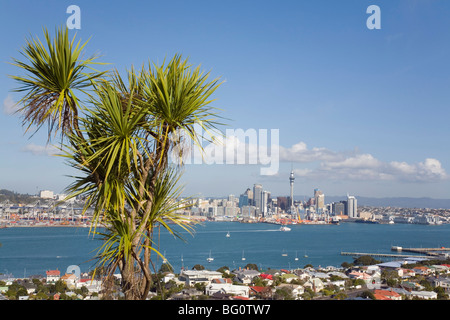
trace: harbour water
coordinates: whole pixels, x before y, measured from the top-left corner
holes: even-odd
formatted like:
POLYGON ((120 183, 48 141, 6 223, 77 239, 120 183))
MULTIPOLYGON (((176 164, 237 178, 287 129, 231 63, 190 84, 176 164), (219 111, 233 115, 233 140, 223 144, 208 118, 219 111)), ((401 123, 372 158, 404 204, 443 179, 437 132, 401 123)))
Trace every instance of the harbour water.
MULTIPOLYGON (((242 267, 249 263, 255 264, 261 269, 286 269, 301 268, 308 264, 318 267, 334 266, 338 267, 344 262, 353 262, 352 257, 340 255, 342 251, 352 252, 391 253, 391 246, 416 247, 450 247, 450 225, 424 225, 402 224, 387 225, 379 224, 344 223, 338 225, 290 225, 291 231, 286 232, 280 231, 278 225, 263 223, 250 224, 235 222, 206 222, 197 226, 194 236, 182 231, 184 241, 177 238, 162 229, 159 236, 160 242, 159 250, 167 259, 177 273, 183 267, 189 269, 198 264, 213 271, 225 265, 231 269, 242 267), (207 258, 211 255, 213 260, 208 263, 207 258)), ((92 259, 102 242, 88 233, 90 228, 62 227, 17 227, 0 229, 0 273, 11 273, 16 277, 29 276, 39 274, 44 276, 46 270, 57 269, 64 273, 69 265, 78 265, 83 273, 88 271, 95 265, 92 259)), ((154 256, 158 269, 162 263, 162 259, 154 256)))

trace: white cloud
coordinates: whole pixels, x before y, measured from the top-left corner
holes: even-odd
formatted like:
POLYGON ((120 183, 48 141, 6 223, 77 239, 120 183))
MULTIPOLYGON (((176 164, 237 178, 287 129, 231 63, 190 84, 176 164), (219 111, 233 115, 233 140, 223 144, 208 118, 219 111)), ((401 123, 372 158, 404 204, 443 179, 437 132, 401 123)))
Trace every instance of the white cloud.
POLYGON ((34 144, 29 144, 22 148, 22 151, 31 153, 34 155, 41 155, 52 156, 58 154, 59 150, 55 147, 50 145, 43 146, 34 144))
POLYGON ((306 143, 300 142, 291 147, 287 148, 280 146, 280 160, 290 162, 300 162, 304 163, 318 161, 335 161, 344 160, 348 155, 348 153, 342 152, 336 152, 329 150, 325 148, 319 148, 315 147, 311 149, 308 149, 306 143))
POLYGON ((19 107, 17 104, 9 94, 4 100, 3 103, 3 112, 6 114, 11 115, 15 113, 19 108, 19 107))
POLYGON ((307 149, 305 142, 300 142, 288 148, 280 147, 280 161, 303 163, 311 163, 318 162, 318 167, 311 169, 298 169, 294 170, 295 174, 301 177, 315 179, 344 180, 365 180, 370 181, 379 180, 412 182, 433 182, 445 180, 450 177, 446 172, 439 160, 432 158, 427 158, 423 162, 411 163, 395 161, 385 162, 380 160, 369 154, 361 154, 357 152, 337 152, 323 148, 317 148, 307 149))
POLYGON ((308 179, 349 180, 375 181, 434 182, 450 178, 438 159, 428 158, 423 162, 413 163, 394 161, 383 161, 368 153, 360 153, 357 149, 350 151, 335 151, 321 147, 308 148, 305 142, 301 141, 288 148, 279 145, 278 135, 269 140, 257 130, 249 129, 245 130, 231 130, 226 136, 214 135, 214 139, 219 143, 204 144, 204 152, 198 152, 196 147, 192 146, 184 160, 186 164, 248 164, 271 165, 270 174, 277 174, 279 169, 278 162, 283 162, 308 164, 308 167, 297 166, 295 170, 296 176, 308 179))

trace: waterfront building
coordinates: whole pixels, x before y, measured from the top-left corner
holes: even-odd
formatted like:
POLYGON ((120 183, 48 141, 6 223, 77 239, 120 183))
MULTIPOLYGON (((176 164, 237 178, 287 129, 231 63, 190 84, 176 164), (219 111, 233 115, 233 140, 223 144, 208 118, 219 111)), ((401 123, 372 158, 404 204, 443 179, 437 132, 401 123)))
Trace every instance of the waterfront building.
POLYGON ((54 192, 49 190, 44 190, 40 191, 40 198, 47 199, 53 199, 54 197, 54 192))
POLYGON ((316 212, 321 212, 324 210, 325 204, 325 200, 324 195, 322 191, 318 189, 315 189, 314 192, 314 199, 316 212))
POLYGON ((254 184, 253 191, 253 204, 256 208, 258 216, 261 213, 262 205, 261 206, 262 203, 263 189, 261 184, 254 184))
POLYGON ((244 218, 249 218, 253 219, 256 218, 256 207, 254 206, 243 206, 241 209, 241 216, 244 218))
POLYGON ((246 188, 248 189, 243 193, 246 195, 247 195, 249 203, 247 204, 252 205, 253 203, 253 192, 250 188, 246 188))
POLYGON ((238 203, 239 208, 242 208, 243 206, 247 206, 251 203, 249 203, 249 199, 248 194, 244 193, 245 194, 241 194, 239 198, 239 205, 238 203))
POLYGON ((357 199, 353 196, 349 196, 348 194, 347 199, 347 214, 349 218, 356 218, 358 217, 357 210, 357 199))
POLYGON ((288 198, 286 197, 277 197, 277 204, 278 208, 279 208, 284 211, 286 211, 288 208, 288 198))
POLYGON ((270 196, 270 192, 266 191, 263 191, 262 195, 261 204, 261 212, 263 217, 266 217, 268 213, 268 207, 270 196))

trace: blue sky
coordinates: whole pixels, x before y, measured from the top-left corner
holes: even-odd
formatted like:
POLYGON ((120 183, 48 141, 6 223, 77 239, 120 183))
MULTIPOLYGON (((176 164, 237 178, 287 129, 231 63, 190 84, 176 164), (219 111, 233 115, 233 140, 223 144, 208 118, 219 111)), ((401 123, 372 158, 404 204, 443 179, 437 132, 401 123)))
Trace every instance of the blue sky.
POLYGON ((42 26, 52 29, 66 24, 68 5, 75 4, 81 8, 81 29, 76 31, 79 38, 89 41, 85 54, 102 53, 102 60, 121 70, 150 61, 157 62, 178 53, 225 81, 215 95, 214 105, 222 109, 223 116, 229 119, 227 128, 248 130, 279 129, 280 167, 276 175, 260 175, 260 165, 186 165, 183 179, 187 195, 222 196, 241 193, 258 182, 274 195, 287 195, 289 191, 288 177, 292 167, 296 174, 295 195, 312 195, 314 188, 320 188, 326 195, 395 196, 450 198, 450 152, 448 145, 450 134, 450 62, 450 35, 448 27, 449 1, 378 0, 230 1, 4 1, 0 5, 0 28, 1 32, 0 69, 0 188, 33 194, 44 188, 60 192, 71 182, 70 175, 75 173, 61 158, 49 155, 45 130, 32 137, 24 132, 20 118, 10 114, 10 108, 21 97, 11 91, 16 85, 7 75, 18 73, 9 63, 12 57, 18 58, 25 39, 29 34, 42 38, 42 26), (366 25, 368 5, 379 5, 381 12, 381 30, 369 30, 366 25))

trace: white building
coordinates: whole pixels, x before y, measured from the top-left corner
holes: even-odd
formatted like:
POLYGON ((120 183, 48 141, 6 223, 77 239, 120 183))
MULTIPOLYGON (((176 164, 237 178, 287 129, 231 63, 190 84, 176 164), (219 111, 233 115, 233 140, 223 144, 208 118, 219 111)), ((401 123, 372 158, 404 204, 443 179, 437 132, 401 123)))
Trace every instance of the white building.
POLYGON ((183 281, 187 284, 185 285, 191 286, 195 284, 196 283, 204 283, 208 284, 214 279, 220 279, 222 278, 222 274, 221 272, 205 270, 183 270, 179 276, 179 281, 183 281))
POLYGON ((40 198, 47 199, 52 199, 54 198, 54 194, 53 191, 47 190, 43 190, 41 191, 40 192, 40 198))
POLYGON ((228 283, 212 283, 208 285, 207 285, 205 290, 206 295, 212 295, 216 293, 230 294, 249 298, 249 292, 250 288, 248 286, 244 285, 235 285, 228 283))
POLYGON ((411 296, 417 297, 421 299, 425 299, 428 300, 433 299, 437 299, 437 293, 433 291, 411 291, 411 296))
POLYGON ((47 283, 54 282, 58 281, 60 278, 60 271, 58 270, 47 270, 46 273, 46 279, 47 283))
POLYGON ((347 213, 349 218, 356 218, 358 217, 357 210, 357 199, 353 196, 347 196, 347 213))

